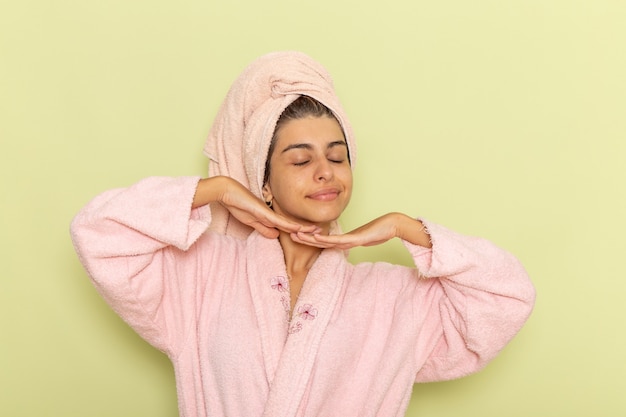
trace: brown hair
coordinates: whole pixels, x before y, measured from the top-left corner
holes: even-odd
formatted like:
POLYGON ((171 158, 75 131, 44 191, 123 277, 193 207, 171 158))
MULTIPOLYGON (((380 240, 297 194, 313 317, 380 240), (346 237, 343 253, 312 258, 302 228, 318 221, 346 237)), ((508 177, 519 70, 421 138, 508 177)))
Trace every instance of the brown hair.
POLYGON ((270 160, 274 150, 277 139, 278 132, 287 121, 302 119, 308 117, 331 117, 336 119, 335 115, 328 107, 316 100, 308 96, 302 95, 285 108, 285 109, 277 121, 268 152, 265 165, 265 170, 263 184, 266 184, 269 179, 270 169, 270 160))

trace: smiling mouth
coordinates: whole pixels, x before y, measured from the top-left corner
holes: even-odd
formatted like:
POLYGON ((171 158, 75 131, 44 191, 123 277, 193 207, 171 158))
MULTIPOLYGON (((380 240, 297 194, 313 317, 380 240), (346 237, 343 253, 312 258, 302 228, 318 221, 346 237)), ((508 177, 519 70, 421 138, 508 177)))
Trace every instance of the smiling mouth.
POLYGON ((339 191, 335 189, 330 189, 332 190, 325 190, 319 191, 308 196, 308 198, 318 201, 331 201, 336 199, 340 192, 339 191))

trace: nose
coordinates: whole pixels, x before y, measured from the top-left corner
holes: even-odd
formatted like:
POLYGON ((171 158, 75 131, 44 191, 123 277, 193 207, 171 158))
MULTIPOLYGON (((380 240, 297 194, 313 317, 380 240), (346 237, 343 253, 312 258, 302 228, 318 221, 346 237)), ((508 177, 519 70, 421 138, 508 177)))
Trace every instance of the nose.
POLYGON ((331 162, 325 158, 321 158, 316 167, 315 176, 316 181, 327 181, 333 178, 334 173, 333 168, 331 162))

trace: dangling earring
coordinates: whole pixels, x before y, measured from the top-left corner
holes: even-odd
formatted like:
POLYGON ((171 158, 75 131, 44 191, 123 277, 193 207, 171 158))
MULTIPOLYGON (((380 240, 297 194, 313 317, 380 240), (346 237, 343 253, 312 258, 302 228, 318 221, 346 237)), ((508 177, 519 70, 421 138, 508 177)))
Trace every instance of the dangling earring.
POLYGON ((268 208, 272 209, 273 203, 273 199, 270 200, 265 202, 268 208))

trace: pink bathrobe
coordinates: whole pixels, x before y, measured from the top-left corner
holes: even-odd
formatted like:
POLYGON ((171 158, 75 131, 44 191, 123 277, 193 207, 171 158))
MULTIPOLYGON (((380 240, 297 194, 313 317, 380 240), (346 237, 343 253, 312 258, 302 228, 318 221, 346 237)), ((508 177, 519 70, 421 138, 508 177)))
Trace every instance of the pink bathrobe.
POLYGON ((181 417, 227 416, 232 417, 331 417, 404 416, 414 383, 458 378, 479 370, 501 350, 526 321, 534 303, 534 290, 522 266, 513 256, 482 239, 462 236, 435 224, 425 221, 432 240, 432 250, 405 243, 415 262, 415 268, 379 263, 349 264, 340 250, 324 250, 310 271, 290 318, 289 282, 279 241, 265 238, 255 232, 243 240, 208 231, 210 212, 190 209, 198 177, 164 178, 148 178, 129 188, 109 191, 95 198, 72 222, 72 235, 79 256, 102 296, 143 338, 168 355, 174 365, 181 417))

